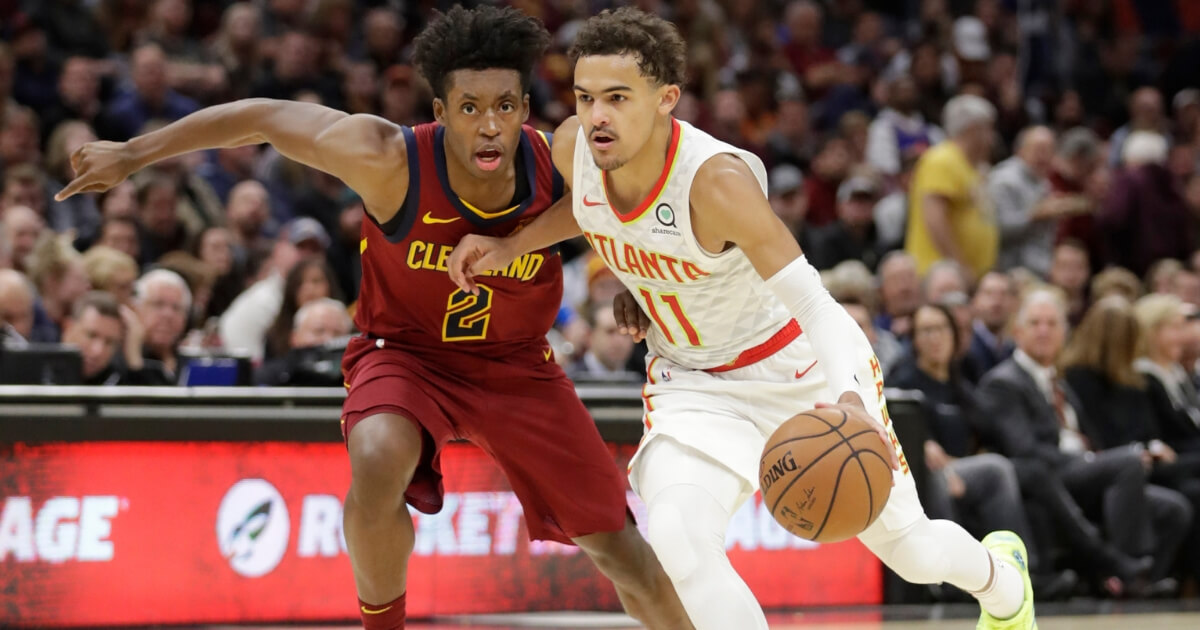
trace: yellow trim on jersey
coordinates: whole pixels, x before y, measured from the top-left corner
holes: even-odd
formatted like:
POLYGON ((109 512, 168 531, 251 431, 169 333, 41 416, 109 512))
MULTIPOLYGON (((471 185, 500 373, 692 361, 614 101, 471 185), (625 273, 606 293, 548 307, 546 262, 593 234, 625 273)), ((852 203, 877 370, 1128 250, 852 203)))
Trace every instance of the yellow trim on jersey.
POLYGON ((360 255, 365 252, 368 246, 368 239, 364 238, 360 240, 360 255))
POLYGON ((460 197, 459 200, 463 205, 465 207, 484 219, 491 219, 504 216, 518 209, 520 205, 515 205, 505 210, 494 212, 487 212, 479 209, 460 197))
POLYGON ((544 131, 536 130, 538 134, 548 148, 552 146, 544 131))

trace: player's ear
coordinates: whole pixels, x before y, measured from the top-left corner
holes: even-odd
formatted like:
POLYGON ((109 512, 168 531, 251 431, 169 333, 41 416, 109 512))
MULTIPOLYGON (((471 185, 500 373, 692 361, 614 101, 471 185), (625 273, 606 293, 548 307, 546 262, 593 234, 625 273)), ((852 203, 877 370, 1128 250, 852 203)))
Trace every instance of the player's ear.
POLYGON ((445 125, 444 117, 446 109, 444 101, 439 97, 435 97, 433 104, 433 113, 436 121, 440 124, 445 125))
POLYGON ((530 96, 527 92, 523 97, 522 104, 522 123, 527 122, 531 112, 530 105, 530 96))
POLYGON ((659 89, 659 100, 658 109, 660 114, 667 115, 671 113, 678 103, 681 95, 680 86, 671 84, 663 87, 659 89))

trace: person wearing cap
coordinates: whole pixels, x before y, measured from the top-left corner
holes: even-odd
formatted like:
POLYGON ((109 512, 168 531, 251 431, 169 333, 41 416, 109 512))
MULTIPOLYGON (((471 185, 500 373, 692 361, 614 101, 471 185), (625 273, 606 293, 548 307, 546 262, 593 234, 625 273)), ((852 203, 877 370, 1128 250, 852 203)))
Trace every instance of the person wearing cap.
POLYGON ((829 269, 846 260, 861 260, 874 273, 880 260, 887 250, 879 238, 874 223, 874 206, 880 197, 880 186, 874 178, 862 175, 857 175, 849 178, 838 187, 837 219, 831 223, 811 230, 802 235, 802 246, 817 269, 829 269))
POLYGON ((970 82, 977 82, 983 79, 987 69, 987 63, 992 58, 992 53, 988 38, 987 26, 979 18, 972 16, 963 16, 954 21, 952 33, 954 54, 957 61, 959 84, 970 82))
POLYGON ((1024 130, 1017 136, 1014 155, 996 166, 989 175, 987 191, 994 205, 1000 232, 1000 247, 996 265, 1001 271, 1023 266, 1044 278, 1051 267, 1051 255, 1058 219, 1088 211, 1092 204, 1078 194, 1053 194, 1048 177, 1056 149, 1056 139, 1052 130, 1043 126, 1034 126, 1024 130))
POLYGON ((799 239, 803 231, 805 217, 807 213, 807 198, 804 187, 804 178, 800 169, 790 164, 782 164, 772 169, 768 178, 768 189, 769 201, 776 214, 784 223, 795 237, 799 239))
POLYGON ((937 260, 950 257, 965 266, 977 278, 994 266, 997 252, 997 230, 985 192, 978 165, 986 163, 994 141, 996 110, 986 99, 972 95, 960 95, 947 102, 943 114, 943 125, 949 139, 927 150, 917 162, 911 189, 905 248, 917 261, 918 273, 922 274, 937 260))

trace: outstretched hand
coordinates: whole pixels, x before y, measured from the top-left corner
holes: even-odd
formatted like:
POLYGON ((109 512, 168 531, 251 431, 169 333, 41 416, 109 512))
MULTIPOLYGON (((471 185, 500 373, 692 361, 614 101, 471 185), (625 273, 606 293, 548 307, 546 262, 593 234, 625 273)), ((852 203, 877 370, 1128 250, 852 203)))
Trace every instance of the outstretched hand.
POLYGON ((641 309, 633 295, 628 289, 614 297, 613 304, 613 311, 615 320, 619 328, 619 333, 630 335, 635 343, 642 341, 646 337, 650 324, 649 318, 641 309))
POLYGON ((447 263, 450 278, 462 291, 478 295, 478 288, 473 277, 489 271, 505 268, 510 265, 516 256, 508 246, 510 242, 504 239, 473 234, 467 234, 452 251, 447 263))
POLYGON ((76 150, 69 159, 76 177, 54 196, 56 201, 61 201, 79 193, 97 193, 107 191, 123 181, 137 168, 128 154, 127 143, 121 142, 98 141, 88 143, 76 150))

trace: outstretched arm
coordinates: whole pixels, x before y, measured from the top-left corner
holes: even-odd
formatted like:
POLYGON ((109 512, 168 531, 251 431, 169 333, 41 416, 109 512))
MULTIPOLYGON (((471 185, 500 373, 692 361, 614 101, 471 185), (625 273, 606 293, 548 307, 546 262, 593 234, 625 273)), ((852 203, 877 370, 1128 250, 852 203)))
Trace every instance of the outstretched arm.
POLYGON ((498 238, 472 234, 466 235, 453 250, 448 261, 448 267, 451 278, 463 291, 477 293, 473 278, 485 272, 506 267, 518 256, 545 248, 581 234, 581 230, 573 214, 572 197, 569 187, 572 180, 575 141, 579 126, 577 118, 572 116, 555 130, 552 151, 554 164, 566 183, 564 195, 533 221, 516 233, 504 238, 498 238))
POLYGON ((807 261, 791 233, 773 211, 755 176, 743 160, 731 154, 721 154, 710 159, 699 169, 693 183, 690 197, 694 232, 701 245, 712 251, 721 251, 731 242, 741 249, 767 285, 788 308, 807 336, 840 408, 859 417, 873 425, 893 457, 891 466, 898 469, 899 463, 886 429, 869 415, 860 392, 869 385, 857 381, 857 354, 846 344, 853 342, 870 345, 863 332, 843 308, 834 301, 821 283, 819 273, 807 261))
MULTIPOLYGON (((81 192, 101 192, 114 187, 131 174, 157 161, 196 150, 237 147, 250 144, 269 143, 286 157, 338 177, 362 196, 368 207, 387 215, 395 212, 407 193, 407 178, 402 175, 407 166, 403 137, 399 127, 381 118, 364 115, 351 115, 316 104, 266 99, 247 99, 203 109, 156 131, 122 142, 94 142, 81 147, 70 159, 77 175, 55 198, 61 200, 81 192)), ((377 220, 386 221, 390 216, 375 216, 377 220)))

